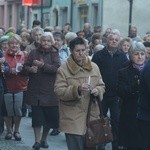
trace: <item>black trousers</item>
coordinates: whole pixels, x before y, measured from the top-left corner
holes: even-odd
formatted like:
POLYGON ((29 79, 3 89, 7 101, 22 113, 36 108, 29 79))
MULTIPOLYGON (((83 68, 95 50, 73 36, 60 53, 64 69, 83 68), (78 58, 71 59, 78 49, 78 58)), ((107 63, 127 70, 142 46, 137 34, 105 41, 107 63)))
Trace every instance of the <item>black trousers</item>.
POLYGON ((96 147, 89 148, 85 146, 85 137, 81 135, 69 134, 65 134, 66 138, 66 139, 68 150, 96 150, 96 147))
POLYGON ((102 103, 102 107, 104 115, 107 116, 108 110, 110 111, 111 124, 113 137, 112 148, 112 150, 118 150, 118 135, 119 125, 120 109, 120 105, 119 98, 117 97, 104 97, 102 103))
POLYGON ((141 145, 143 149, 144 150, 150 150, 150 122, 145 121, 141 120, 138 119, 138 128, 141 139, 141 145))

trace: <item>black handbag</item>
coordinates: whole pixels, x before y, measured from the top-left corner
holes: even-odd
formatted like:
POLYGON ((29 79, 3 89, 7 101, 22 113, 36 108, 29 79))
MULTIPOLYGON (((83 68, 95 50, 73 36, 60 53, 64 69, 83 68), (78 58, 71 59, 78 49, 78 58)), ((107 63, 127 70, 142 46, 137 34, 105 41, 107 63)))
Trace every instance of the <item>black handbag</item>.
POLYGON ((100 144, 105 144, 110 142, 113 141, 112 131, 111 130, 110 119, 108 117, 104 117, 102 109, 101 102, 99 96, 95 97, 94 97, 91 93, 90 98, 91 96, 88 108, 87 119, 86 121, 87 127, 85 138, 86 140, 86 146, 89 147, 94 147, 100 144), (100 118, 96 120, 90 121, 90 117, 91 105, 93 102, 97 103, 99 107, 100 113, 100 118))

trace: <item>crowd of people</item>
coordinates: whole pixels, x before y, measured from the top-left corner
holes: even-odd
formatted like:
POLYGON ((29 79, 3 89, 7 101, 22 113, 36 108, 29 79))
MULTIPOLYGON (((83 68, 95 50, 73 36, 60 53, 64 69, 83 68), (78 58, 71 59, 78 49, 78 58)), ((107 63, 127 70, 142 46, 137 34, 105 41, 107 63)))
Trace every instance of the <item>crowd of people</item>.
MULTIPOLYGON (((68 150, 105 150, 105 144, 98 145, 95 147, 86 147, 85 141, 86 127, 86 119, 91 95, 95 96, 99 96, 102 102, 103 115, 111 117, 111 126, 113 137, 112 146, 112 150, 150 150, 150 101, 150 83, 149 79, 150 71, 149 61, 150 53, 150 34, 148 31, 143 38, 137 35, 137 28, 132 26, 128 37, 122 37, 120 31, 116 29, 107 28, 103 35, 101 26, 95 26, 92 33, 90 23, 85 23, 82 30, 77 32, 73 32, 69 23, 66 23, 63 28, 59 26, 54 27, 48 26, 43 29, 39 20, 35 20, 31 30, 27 29, 23 23, 18 31, 11 26, 6 32, 4 28, 0 27, 0 108, 0 134, 3 133, 5 126, 7 131, 5 136, 5 140, 10 140, 13 138, 19 142, 22 138, 19 130, 21 118, 28 115, 32 118, 32 125, 34 133, 35 141, 32 147, 36 150, 49 147, 47 139, 50 129, 53 129, 50 134, 54 136, 61 132, 65 133, 68 150)), ((99 111, 97 103, 93 101, 91 104, 91 121, 99 118, 99 111)))

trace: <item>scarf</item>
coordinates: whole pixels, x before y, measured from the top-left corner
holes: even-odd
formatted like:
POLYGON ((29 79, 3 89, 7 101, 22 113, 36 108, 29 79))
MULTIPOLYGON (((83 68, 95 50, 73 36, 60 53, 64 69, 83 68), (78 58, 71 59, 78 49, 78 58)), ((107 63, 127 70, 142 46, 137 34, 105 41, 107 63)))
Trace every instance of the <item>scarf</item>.
POLYGON ((133 63, 133 68, 134 68, 140 71, 143 69, 145 64, 140 65, 136 64, 133 63))

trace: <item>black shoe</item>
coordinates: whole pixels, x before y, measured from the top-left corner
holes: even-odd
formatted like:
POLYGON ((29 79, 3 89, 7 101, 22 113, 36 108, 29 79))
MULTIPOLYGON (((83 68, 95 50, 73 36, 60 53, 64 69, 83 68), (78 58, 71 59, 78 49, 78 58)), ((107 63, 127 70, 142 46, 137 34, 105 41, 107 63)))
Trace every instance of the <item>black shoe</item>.
POLYGON ((34 148, 35 150, 39 150, 41 146, 41 144, 37 142, 35 142, 35 144, 31 147, 34 148))
POLYGON ((46 141, 42 141, 41 143, 41 147, 44 148, 48 148, 49 146, 46 141))
POLYGON ((51 133, 50 134, 50 135, 55 136, 59 134, 60 133, 59 129, 53 129, 51 133))

